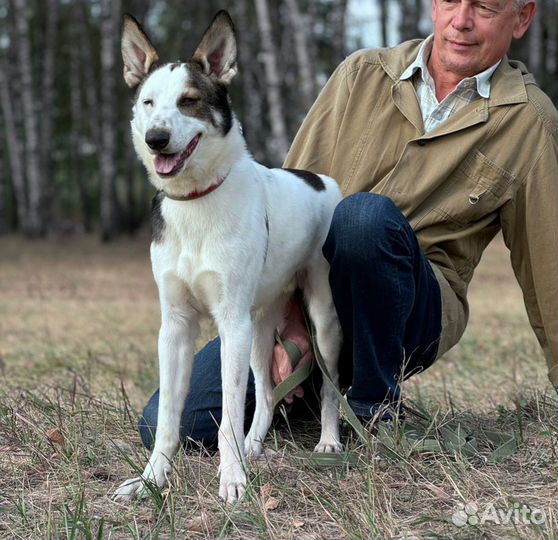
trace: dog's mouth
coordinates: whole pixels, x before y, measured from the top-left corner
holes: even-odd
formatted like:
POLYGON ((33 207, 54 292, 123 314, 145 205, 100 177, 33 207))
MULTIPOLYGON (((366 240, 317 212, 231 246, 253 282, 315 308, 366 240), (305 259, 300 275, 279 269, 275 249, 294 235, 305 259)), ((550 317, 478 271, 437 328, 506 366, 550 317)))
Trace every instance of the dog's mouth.
POLYGON ((198 133, 188 144, 184 151, 171 154, 160 153, 155 156, 154 162, 155 170, 159 176, 168 178, 177 175, 182 169, 187 159, 189 158, 196 148, 202 135, 201 133, 198 133))

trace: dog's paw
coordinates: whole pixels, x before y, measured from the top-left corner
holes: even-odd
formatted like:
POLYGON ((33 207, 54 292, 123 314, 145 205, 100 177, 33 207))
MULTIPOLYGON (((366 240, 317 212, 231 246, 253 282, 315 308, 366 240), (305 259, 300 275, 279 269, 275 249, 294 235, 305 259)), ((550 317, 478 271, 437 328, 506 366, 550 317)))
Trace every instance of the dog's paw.
POLYGON ((315 446, 314 452, 321 453, 340 453, 343 449, 343 445, 338 441, 334 439, 329 440, 322 440, 315 446))
POLYGON ((261 440, 257 440, 249 436, 245 440, 245 454, 248 458, 253 459, 251 458, 256 458, 262 454, 263 446, 261 440))
POLYGON ((231 504, 241 500, 244 496, 246 487, 246 474, 241 470, 231 474, 221 474, 219 495, 226 503, 231 504))
POLYGON ((142 477, 138 477, 129 479, 122 483, 115 491, 111 497, 113 501, 122 502, 126 502, 147 497, 148 492, 145 481, 142 477))

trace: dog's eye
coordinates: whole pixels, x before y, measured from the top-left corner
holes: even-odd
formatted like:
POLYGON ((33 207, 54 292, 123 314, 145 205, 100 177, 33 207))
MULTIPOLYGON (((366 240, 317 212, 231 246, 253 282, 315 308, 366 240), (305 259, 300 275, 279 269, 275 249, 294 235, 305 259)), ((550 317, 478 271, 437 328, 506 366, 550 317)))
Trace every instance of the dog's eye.
POLYGON ((148 108, 151 108, 153 105, 153 100, 149 99, 145 99, 144 101, 143 99, 143 105, 148 108))
POLYGON ((179 107, 183 107, 195 104, 199 101, 199 98, 190 96, 181 96, 178 101, 178 105, 179 107))

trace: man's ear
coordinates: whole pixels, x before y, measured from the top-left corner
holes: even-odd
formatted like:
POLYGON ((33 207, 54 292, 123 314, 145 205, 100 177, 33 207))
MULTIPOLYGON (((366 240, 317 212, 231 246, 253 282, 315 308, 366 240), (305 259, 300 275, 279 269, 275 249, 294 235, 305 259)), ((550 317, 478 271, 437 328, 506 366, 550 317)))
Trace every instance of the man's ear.
POLYGON ((531 24, 537 10, 536 2, 532 1, 528 1, 521 9, 518 14, 514 27, 513 36, 516 39, 520 39, 527 31, 531 24))
POLYGON ((123 20, 121 46, 122 56, 124 64, 123 75, 128 86, 132 88, 136 87, 145 77, 153 65, 159 58, 154 48, 149 39, 135 18, 125 13, 123 20))
POLYGON ((228 85, 237 72, 237 65, 236 60, 237 54, 236 39, 234 33, 234 27, 231 19, 227 11, 221 10, 216 15, 206 31, 201 41, 192 58, 192 60, 200 64, 206 74, 213 75, 221 82, 228 85))

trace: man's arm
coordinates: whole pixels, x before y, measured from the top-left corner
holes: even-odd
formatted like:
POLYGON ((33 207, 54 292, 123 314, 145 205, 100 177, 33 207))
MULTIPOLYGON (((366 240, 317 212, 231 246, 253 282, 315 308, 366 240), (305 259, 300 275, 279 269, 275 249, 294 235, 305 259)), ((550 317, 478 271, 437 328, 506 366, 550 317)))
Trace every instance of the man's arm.
POLYGON ((320 174, 329 174, 339 131, 344 115, 350 92, 348 77, 350 57, 338 66, 318 96, 297 133, 285 160, 283 167, 304 169, 320 174))
POLYGON ((558 391, 558 155, 556 137, 555 133, 542 139, 538 154, 515 199, 504 206, 501 212, 501 221, 504 239, 511 253, 511 260, 515 275, 522 289, 526 308, 530 323, 543 349, 548 366, 549 379, 558 391))

